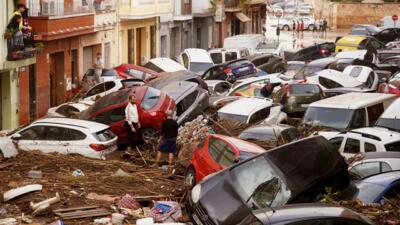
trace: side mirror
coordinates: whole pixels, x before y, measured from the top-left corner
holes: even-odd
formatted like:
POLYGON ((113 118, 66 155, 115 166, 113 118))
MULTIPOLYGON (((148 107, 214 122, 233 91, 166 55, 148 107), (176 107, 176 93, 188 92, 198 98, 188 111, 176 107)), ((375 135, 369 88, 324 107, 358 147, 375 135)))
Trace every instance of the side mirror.
POLYGON ((13 140, 20 140, 21 139, 21 135, 17 133, 17 134, 12 135, 11 138, 13 140))

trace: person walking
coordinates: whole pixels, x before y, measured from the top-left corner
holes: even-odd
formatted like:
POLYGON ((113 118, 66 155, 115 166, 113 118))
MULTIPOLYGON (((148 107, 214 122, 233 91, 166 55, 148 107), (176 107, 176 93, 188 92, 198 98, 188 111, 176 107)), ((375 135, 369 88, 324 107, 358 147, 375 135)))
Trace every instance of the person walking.
POLYGON ((312 32, 313 37, 315 38, 315 34, 317 33, 318 29, 318 20, 316 19, 314 19, 313 27, 312 32))
POLYGON ((300 38, 300 30, 301 28, 300 21, 297 21, 297 25, 296 29, 297 37, 300 38))
POLYGON ((177 145, 176 141, 178 134, 178 130, 179 126, 177 122, 173 118, 173 112, 171 111, 167 111, 167 119, 163 122, 162 126, 161 135, 160 139, 161 143, 158 150, 156 158, 156 161, 154 165, 156 167, 158 167, 162 156, 164 154, 168 154, 168 158, 169 168, 172 169, 173 163, 174 154, 177 152, 177 145))
POLYGON ((304 37, 304 22, 302 19, 300 23, 301 36, 302 40, 304 37))
POLYGON ((125 128, 128 135, 128 151, 133 149, 134 147, 134 137, 140 127, 139 121, 139 117, 136 102, 135 96, 131 95, 130 95, 128 99, 128 103, 125 109, 125 118, 126 116, 125 123, 125 128))
POLYGON ((96 57, 94 61, 95 61, 94 66, 93 64, 95 75, 95 79, 96 83, 100 83, 101 79, 100 78, 102 74, 102 71, 104 67, 104 62, 102 58, 102 54, 99 52, 98 52, 96 57))
POLYGON ((328 23, 326 18, 323 19, 323 25, 322 23, 323 29, 323 34, 324 38, 327 38, 327 35, 328 23))
POLYGON ((292 28, 293 32, 293 36, 295 36, 296 30, 296 22, 297 21, 293 20, 292 28))

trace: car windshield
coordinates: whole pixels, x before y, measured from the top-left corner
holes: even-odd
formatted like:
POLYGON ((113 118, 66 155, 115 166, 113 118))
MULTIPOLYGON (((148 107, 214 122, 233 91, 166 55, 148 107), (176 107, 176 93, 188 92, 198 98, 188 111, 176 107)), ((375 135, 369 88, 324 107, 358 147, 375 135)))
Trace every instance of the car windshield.
POLYGON ((160 98, 161 92, 157 89, 149 87, 148 87, 147 91, 142 101, 141 106, 144 110, 148 110, 154 107, 158 102, 160 98))
POLYGON ((290 93, 293 94, 318 94, 320 93, 320 89, 319 89, 318 85, 312 84, 294 84, 290 85, 290 93))
POLYGON ((211 63, 204 63, 196 62, 192 62, 190 65, 190 70, 195 73, 200 74, 202 74, 207 70, 212 67, 213 67, 213 64, 211 63))
POLYGON ((235 114, 227 113, 218 112, 218 116, 223 119, 236 121, 246 123, 248 119, 248 116, 244 115, 239 115, 235 114))
POLYGON ((387 129, 398 131, 400 132, 400 119, 393 119, 385 118, 381 118, 377 121, 376 125, 382 127, 389 128, 387 129))
POLYGON ((340 130, 343 130, 349 127, 354 111, 350 109, 335 109, 331 108, 313 107, 309 107, 306 112, 304 116, 303 122, 315 126, 319 126, 332 128, 340 130))
POLYGON ((285 184, 275 171, 269 164, 270 162, 262 155, 233 168, 231 171, 231 176, 236 190, 240 195, 243 201, 247 203, 251 200, 254 206, 261 208, 281 206, 285 204, 291 197, 291 192, 287 189, 285 184))

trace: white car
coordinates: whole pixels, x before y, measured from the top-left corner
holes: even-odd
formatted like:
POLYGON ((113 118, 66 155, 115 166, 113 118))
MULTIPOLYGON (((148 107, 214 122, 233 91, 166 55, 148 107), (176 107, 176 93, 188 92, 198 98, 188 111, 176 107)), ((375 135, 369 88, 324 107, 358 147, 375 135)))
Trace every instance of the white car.
POLYGON ((210 55, 214 64, 219 64, 238 59, 243 58, 250 56, 249 50, 246 48, 234 48, 230 49, 220 48, 216 48, 218 49, 213 49, 208 51, 210 55))
POLYGON ((361 159, 352 163, 349 167, 349 172, 353 179, 362 179, 366 177, 387 172, 391 171, 400 170, 400 152, 369 152, 361 154, 361 159))
POLYGON ((94 102, 92 101, 80 101, 78 102, 68 102, 55 107, 50 108, 47 113, 45 117, 49 118, 52 117, 63 117, 72 118, 76 116, 76 114, 78 114, 82 112, 91 106, 94 102))
POLYGON ((19 130, 14 131, 4 137, 0 138, 0 150, 2 154, 2 157, 7 158, 15 156, 19 150, 28 151, 37 150, 46 153, 56 152, 62 154, 78 154, 86 157, 98 159, 105 159, 105 156, 117 149, 117 136, 109 130, 109 126, 95 122, 75 119, 63 118, 47 118, 36 121, 19 130))
POLYGON ((396 131, 400 132, 400 98, 398 98, 385 110, 378 120, 376 124, 376 126, 383 127, 396 131))
POLYGON ((335 88, 348 87, 359 87, 363 85, 363 83, 358 80, 343 73, 335 70, 329 69, 328 69, 317 72, 316 75, 308 77, 307 78, 306 82, 312 84, 318 84, 321 88, 323 90, 335 88))
POLYGON ((376 127, 367 127, 365 128, 361 128, 348 131, 344 131, 336 135, 326 137, 331 143, 337 147, 339 151, 345 158, 349 158, 354 156, 355 154, 369 152, 377 152, 396 151, 400 151, 400 133, 390 130, 386 128, 376 127))
POLYGON ((255 54, 274 54, 279 56, 284 57, 284 52, 287 48, 287 42, 270 41, 268 42, 263 42, 261 43, 256 47, 255 54))
POLYGON ((379 77, 375 72, 374 70, 369 67, 363 66, 358 66, 350 65, 352 66, 347 66, 343 72, 343 74, 362 82, 365 87, 371 89, 376 90, 378 86, 379 82, 379 77))
POLYGON ((242 35, 237 35, 229 37, 228 37, 224 39, 223 48, 227 49, 242 48, 247 48, 250 54, 250 55, 254 54, 255 50, 259 43, 263 42, 265 38, 266 37, 260 34, 240 34, 242 35))
POLYGON ((195 73, 201 75, 210 68, 214 66, 214 64, 212 59, 207 51, 203 49, 195 48, 190 48, 186 49, 179 55, 178 60, 186 69, 195 73))
POLYGON ((241 98, 235 101, 230 103, 219 109, 217 113, 219 118, 243 123, 252 124, 260 123, 267 124, 279 124, 283 122, 287 121, 287 114, 281 111, 281 106, 274 104, 271 99, 256 97, 249 97, 247 98, 241 98))
POLYGON ((288 31, 293 29, 293 21, 296 21, 296 28, 297 26, 297 21, 299 21, 303 20, 304 24, 304 29, 307 30, 313 30, 313 29, 315 25, 315 19, 312 17, 306 16, 302 16, 300 17, 294 17, 292 20, 286 19, 279 23, 281 29, 284 30, 288 31))
POLYGON ((187 70, 183 65, 169 58, 161 57, 157 57, 159 58, 154 58, 149 60, 144 66, 144 67, 152 70, 159 73, 166 72, 177 72, 183 70, 187 70))
POLYGON ((252 84, 266 84, 270 82, 273 83, 290 83, 291 79, 288 77, 284 75, 279 73, 274 73, 276 74, 269 74, 264 76, 258 77, 252 77, 239 80, 234 83, 231 88, 227 93, 227 96, 233 96, 238 92, 240 92, 246 89, 252 84))
POLYGON ((126 88, 137 86, 141 86, 145 83, 142 80, 138 79, 118 79, 116 80, 108 81, 100 83, 96 85, 91 88, 82 96, 81 100, 86 101, 95 101, 100 98, 106 95, 117 91, 121 89, 126 88))

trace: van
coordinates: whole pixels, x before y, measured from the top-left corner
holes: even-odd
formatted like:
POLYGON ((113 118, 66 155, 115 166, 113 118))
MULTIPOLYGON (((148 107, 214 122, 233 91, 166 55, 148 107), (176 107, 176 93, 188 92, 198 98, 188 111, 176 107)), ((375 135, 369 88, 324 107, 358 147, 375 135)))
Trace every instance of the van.
POLYGON ((336 46, 335 51, 336 53, 344 51, 351 51, 367 49, 368 50, 374 50, 378 49, 385 48, 385 44, 373 37, 361 36, 357 36, 349 35, 341 38, 336 42, 336 46))
POLYGON ((393 28, 400 28, 400 23, 398 20, 395 24, 393 20, 392 21, 392 16, 386 16, 384 17, 378 21, 377 26, 378 27, 382 29, 393 28))
POLYGON ((303 118, 303 123, 315 126, 341 131, 374 125, 384 111, 396 98, 396 96, 391 94, 369 93, 349 93, 340 95, 318 101, 310 104, 303 118))
POLYGON ((376 124, 376 126, 388 128, 389 130, 393 130, 399 132, 400 132, 400 99, 398 99, 392 103, 385 111, 378 120, 376 124))
POLYGON ((244 48, 237 48, 229 49, 221 48, 213 49, 208 51, 212 60, 214 63, 215 64, 219 64, 234 60, 240 59, 243 58, 250 56, 249 50, 248 49, 243 47, 244 48))
POLYGON ((178 62, 182 64, 186 69, 199 75, 201 75, 207 70, 213 66, 214 66, 214 64, 209 54, 206 50, 197 48, 188 48, 183 51, 178 57, 178 62))
POLYGON ((249 51, 250 55, 254 54, 256 49, 259 43, 263 42, 265 37, 263 35, 259 34, 241 34, 243 35, 238 35, 225 38, 224 41, 223 48, 227 49, 242 48, 247 48, 249 51))

